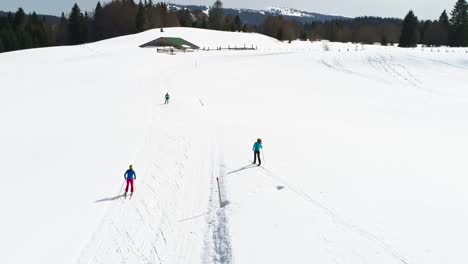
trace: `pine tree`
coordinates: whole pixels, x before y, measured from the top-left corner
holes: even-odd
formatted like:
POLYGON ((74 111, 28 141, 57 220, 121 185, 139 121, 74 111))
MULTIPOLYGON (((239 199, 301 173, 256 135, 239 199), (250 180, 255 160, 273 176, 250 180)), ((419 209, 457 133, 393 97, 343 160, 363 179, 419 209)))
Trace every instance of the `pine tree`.
POLYGON ((83 28, 83 15, 78 5, 75 3, 72 9, 68 22, 69 35, 70 39, 70 43, 73 45, 84 43, 83 38, 82 32, 83 28))
POLYGON ((207 27, 207 22, 205 17, 203 17, 202 21, 201 28, 206 29, 207 27))
POLYGON ((239 15, 238 14, 235 18, 234 23, 234 31, 241 31, 242 26, 242 22, 239 15))
POLYGON ((468 5, 466 0, 458 0, 455 5, 454 9, 451 13, 450 25, 449 36, 449 44, 452 46, 468 46, 468 5))
POLYGON ((146 21, 145 8, 143 4, 140 0, 138 7, 138 11, 136 17, 136 28, 138 32, 141 32, 145 30, 146 28, 146 21))
POLYGON ((167 4, 164 2, 158 2, 156 5, 156 7, 163 9, 167 11, 167 4))
POLYGON ((31 43, 31 48, 40 47, 41 45, 40 37, 41 33, 40 32, 41 30, 39 29, 41 25, 39 25, 40 23, 36 13, 34 12, 30 15, 28 19, 27 25, 25 27, 25 31, 28 32, 31 43))
POLYGON ((448 27, 450 24, 449 25, 449 20, 446 10, 444 10, 440 16, 439 19, 439 23, 448 27))
POLYGON ((280 27, 277 33, 276 38, 277 39, 281 41, 283 40, 283 34, 284 36, 283 31, 283 27, 280 27))
POLYGON ((90 29, 92 26, 92 20, 89 16, 87 12, 88 11, 85 11, 82 22, 81 31, 81 42, 84 43, 88 42, 90 38, 90 29))
POLYGON ((3 17, 1 18, 0 19, 0 53, 1 53, 6 51, 5 46, 3 43, 4 35, 4 30, 7 22, 7 18, 3 17))
POLYGON ((440 28, 440 32, 439 37, 440 37, 438 43, 436 43, 437 46, 444 45, 449 45, 448 40, 450 24, 448 16, 446 10, 444 10, 440 16, 439 19, 438 24, 440 28))
POLYGON ((17 45, 18 45, 17 49, 25 49, 32 48, 33 46, 31 37, 29 33, 30 32, 25 31, 26 22, 27 20, 27 16, 22 8, 18 8, 14 15, 13 22, 13 26, 12 30, 15 35, 16 35, 17 45))
POLYGON ((13 25, 13 29, 16 31, 24 28, 26 21, 26 15, 23 9, 21 8, 19 8, 15 14, 14 19, 13 25))
POLYGON ((64 13, 62 12, 60 20, 57 28, 56 35, 56 41, 58 45, 64 45, 68 44, 69 39, 68 30, 68 23, 67 18, 66 18, 64 13))
POLYGON ((308 40, 307 39, 307 34, 303 29, 300 33, 300 39, 304 41, 308 40))
POLYGON ((96 12, 102 12, 103 9, 101 4, 99 0, 96 6, 95 11, 96 12))
POLYGON ((425 34, 428 33, 429 28, 432 26, 433 22, 431 20, 427 20, 425 21, 421 21, 419 25, 420 25, 419 35, 420 37, 420 42, 423 44, 428 44, 423 41, 427 38, 425 38, 425 34))
POLYGON ((11 13, 9 13, 2 26, 2 28, 0 31, 0 38, 2 41, 4 47, 4 51, 11 51, 16 50, 20 48, 20 44, 13 29, 12 25, 14 20, 13 19, 11 13))
POLYGON ((382 36, 381 45, 384 46, 388 46, 389 45, 387 37, 384 35, 382 36))
POLYGON ((410 10, 408 14, 406 16, 403 22, 401 34, 400 38, 399 47, 416 47, 418 43, 419 39, 418 19, 414 14, 412 10, 410 10))
POLYGON ((27 34, 28 41, 30 41, 29 45, 33 48, 36 47, 44 47, 48 45, 48 41, 47 34, 43 21, 42 22, 34 11, 33 14, 29 16, 27 24, 25 27, 25 31, 27 34))
POLYGON ((94 13, 94 17, 92 26, 93 30, 93 39, 96 40, 100 40, 104 39, 104 19, 103 8, 100 2, 98 2, 95 9, 94 13))
POLYGON ((209 25, 211 29, 220 30, 223 28, 224 17, 223 6, 222 2, 220 0, 216 0, 209 12, 209 25))
POLYGON ((182 10, 177 12, 177 13, 179 16, 179 22, 182 27, 189 27, 193 26, 193 22, 194 22, 192 13, 191 13, 189 9, 184 9, 182 10))

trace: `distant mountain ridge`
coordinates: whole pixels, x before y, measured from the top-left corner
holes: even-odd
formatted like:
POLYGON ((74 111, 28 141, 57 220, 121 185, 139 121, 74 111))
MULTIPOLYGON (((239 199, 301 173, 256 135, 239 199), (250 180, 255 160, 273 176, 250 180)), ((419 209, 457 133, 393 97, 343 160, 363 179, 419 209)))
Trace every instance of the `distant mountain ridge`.
MULTIPOLYGON (((351 19, 351 18, 342 16, 334 15, 329 15, 317 13, 303 11, 291 8, 268 7, 262 10, 247 9, 241 8, 224 8, 224 13, 227 15, 239 15, 243 23, 254 25, 261 25, 265 20, 269 16, 277 16, 281 15, 286 19, 296 21, 300 23, 325 22, 327 21, 343 19, 351 19)), ((188 9, 192 11, 201 11, 208 14, 211 6, 183 5, 173 4, 169 4, 168 7, 173 10, 188 9)))
MULTIPOLYGON (((262 10, 258 10, 242 8, 224 8, 225 15, 239 16, 243 23, 258 26, 262 24, 268 16, 282 16, 287 20, 296 21, 300 23, 324 22, 334 20, 352 19, 351 18, 337 15, 329 15, 311 12, 308 12, 290 8, 269 7, 262 10)), ((168 4, 168 9, 173 10, 188 9, 192 11, 200 11, 208 14, 211 7, 209 6, 190 5, 168 4)), ((39 17, 45 17, 46 21, 53 24, 60 22, 60 17, 56 16, 38 14, 39 17)), ((0 11, 0 17, 7 15, 7 12, 0 11)))

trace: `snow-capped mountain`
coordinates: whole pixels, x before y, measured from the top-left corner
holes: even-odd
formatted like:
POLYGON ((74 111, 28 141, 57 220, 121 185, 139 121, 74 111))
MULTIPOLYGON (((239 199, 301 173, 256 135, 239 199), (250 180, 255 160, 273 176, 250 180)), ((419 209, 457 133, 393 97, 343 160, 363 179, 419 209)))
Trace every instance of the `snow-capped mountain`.
MULTIPOLYGON (((258 25, 262 24, 266 17, 274 15, 278 16, 280 15, 289 20, 293 20, 302 23, 320 22, 333 20, 338 19, 350 19, 342 16, 333 15, 329 15, 303 11, 291 8, 268 7, 263 9, 259 10, 239 8, 225 8, 223 12, 227 15, 239 15, 242 21, 247 24, 258 25)), ((174 10, 185 9, 185 8, 194 11, 201 11, 207 14, 211 6, 182 5, 170 4, 169 7, 174 10)))
MULTIPOLYGON (((269 7, 258 10, 242 8, 224 8, 224 13, 227 15, 239 15, 244 24, 259 25, 263 23, 267 16, 283 16, 285 19, 297 21, 301 23, 321 22, 339 19, 348 19, 350 18, 336 15, 331 15, 309 12, 299 10, 291 8, 269 7)), ((168 4, 168 9, 175 10, 188 9, 192 11, 201 11, 208 15, 208 13, 211 7, 209 6, 188 5, 168 4)), ((57 24, 61 17, 46 15, 38 15, 44 17, 49 22, 57 24)), ((7 14, 4 12, 0 11, 0 17, 7 14)))
POLYGON ((270 7, 266 8, 265 7, 264 11, 270 13, 270 14, 286 16, 299 17, 315 17, 315 14, 298 10, 290 8, 270 7))

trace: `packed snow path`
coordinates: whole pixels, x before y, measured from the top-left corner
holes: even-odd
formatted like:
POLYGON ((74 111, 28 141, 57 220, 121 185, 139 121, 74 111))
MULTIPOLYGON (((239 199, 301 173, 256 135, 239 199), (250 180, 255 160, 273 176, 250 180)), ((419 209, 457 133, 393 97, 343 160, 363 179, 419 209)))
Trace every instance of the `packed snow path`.
POLYGON ((7 99, 0 106, 1 127, 0 152, 3 167, 5 199, 0 200, 0 208, 4 214, 0 221, 0 253, 3 263, 225 263, 343 263, 417 264, 466 263, 463 249, 468 241, 466 179, 468 92, 468 55, 464 49, 409 49, 329 43, 330 51, 324 52, 322 43, 296 42, 288 45, 260 35, 175 28, 162 33, 156 30, 86 45, 21 51, 0 55, 1 90, 7 99), (171 56, 137 47, 161 35, 182 37, 203 47, 256 45, 258 51, 217 51, 188 53, 171 56), (134 164, 137 175, 135 195, 130 199, 121 198, 123 175, 129 164, 134 164), (258 136, 264 140, 264 167, 250 166, 252 144, 258 136), (216 178, 220 179, 223 208, 219 203, 216 178), (163 104, 166 91, 171 95, 170 105, 163 104))

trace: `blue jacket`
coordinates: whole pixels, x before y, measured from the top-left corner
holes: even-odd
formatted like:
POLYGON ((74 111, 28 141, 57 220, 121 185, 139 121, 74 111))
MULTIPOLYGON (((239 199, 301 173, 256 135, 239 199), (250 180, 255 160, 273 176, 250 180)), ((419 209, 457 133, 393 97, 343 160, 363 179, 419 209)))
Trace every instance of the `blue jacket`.
POLYGON ((256 142, 253 146, 253 150, 255 151, 259 151, 258 152, 263 148, 262 143, 260 143, 256 142))
POLYGON ((125 172, 124 177, 126 179, 136 179, 136 174, 134 170, 130 169, 129 169, 125 172))

